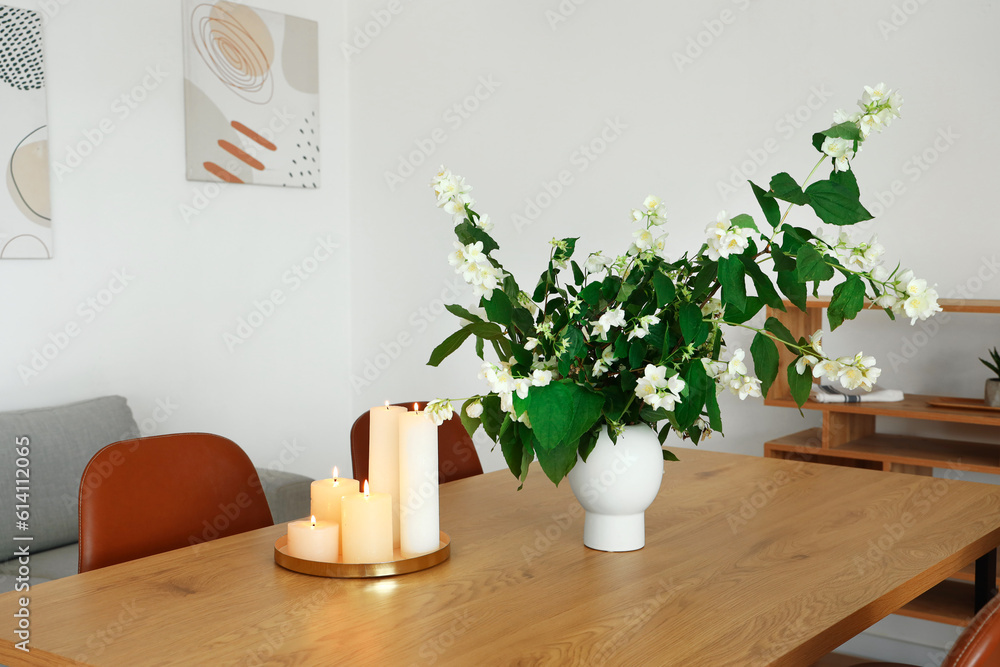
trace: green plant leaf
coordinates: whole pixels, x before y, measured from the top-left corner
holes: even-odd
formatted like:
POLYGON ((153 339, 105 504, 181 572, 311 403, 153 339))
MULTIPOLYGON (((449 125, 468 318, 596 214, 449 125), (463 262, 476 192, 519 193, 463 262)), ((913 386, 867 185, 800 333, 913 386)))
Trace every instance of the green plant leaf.
POLYGON ((805 283, 811 281, 823 281, 831 279, 834 275, 834 269, 826 261, 823 255, 810 244, 804 244, 799 247, 796 263, 796 277, 798 282, 805 283))
POLYGON ((812 374, 807 370, 804 374, 800 375, 796 372, 795 363, 793 362, 787 366, 787 378, 791 393, 793 399, 800 408, 808 400, 812 385, 812 374))
POLYGON ((777 202, 769 193, 758 186, 751 181, 750 184, 755 197, 763 212, 766 220, 772 227, 777 227, 780 221, 780 208, 777 202))
POLYGON ((798 184, 789 174, 783 172, 776 175, 771 179, 769 187, 773 197, 798 205, 804 205, 810 203, 810 196, 802 191, 801 187, 798 184))
POLYGON ((535 453, 542 469, 552 482, 557 486, 577 462, 578 450, 578 441, 562 443, 550 449, 541 446, 535 453))
POLYGON ((500 405, 500 398, 496 395, 487 395, 482 399, 482 403, 484 410, 480 419, 484 429, 489 438, 495 442, 498 440, 500 432, 507 414, 502 411, 500 405))
POLYGON ((827 309, 827 315, 832 331, 839 327, 845 320, 853 319, 864 308, 865 287, 864 282, 857 275, 851 274, 845 282, 834 287, 832 298, 827 309))
POLYGON ((456 226, 454 230, 460 242, 466 245, 478 242, 483 242, 483 252, 488 255, 500 247, 488 233, 466 220, 456 226))
POLYGON ((731 304, 726 305, 723 316, 724 321, 731 324, 741 324, 749 320, 757 314, 764 306, 763 300, 755 296, 748 296, 745 304, 743 308, 738 308, 731 304))
POLYGON ((762 392, 766 398, 769 389, 776 378, 778 373, 779 357, 777 348, 773 341, 767 336, 759 332, 754 337, 751 347, 751 354, 753 358, 756 375, 761 382, 762 392))
POLYGON ((733 304, 736 308, 741 309, 745 307, 747 299, 744 265, 738 256, 731 256, 727 258, 720 258, 718 265, 718 276, 719 282, 722 286, 722 294, 721 299, 724 305, 733 304))
POLYGON ((456 351, 472 333, 466 326, 447 338, 433 350, 427 363, 427 365, 436 367, 446 358, 456 351))
POLYGON ((502 290, 494 289, 490 299, 483 299, 482 302, 484 308, 490 321, 508 327, 512 326, 512 320, 513 306, 508 296, 502 290))
POLYGON ((561 247, 557 246, 553 254, 553 262, 561 262, 570 258, 573 254, 575 250, 575 245, 579 237, 575 237, 573 238, 565 238, 560 241, 565 245, 565 250, 561 247))
POLYGON ((508 428, 500 439, 501 450, 508 467, 512 473, 517 478, 522 478, 522 464, 524 452, 523 445, 520 438, 518 437, 516 428, 508 428))
POLYGON ((619 292, 621 288, 621 280, 618 276, 608 275, 602 282, 602 295, 606 301, 613 301, 616 296, 619 292))
POLYGON ((714 262, 709 262, 703 266, 696 275, 691 287, 691 295, 690 299, 693 301, 700 301, 708 292, 713 285, 717 277, 718 265, 714 262))
POLYGON ((582 286, 585 280, 585 274, 579 266, 576 261, 572 261, 571 265, 574 277, 574 281, 578 286, 582 286))
POLYGON ((536 454, 541 458, 541 452, 551 450, 562 444, 575 444, 584 433, 591 428, 600 416, 605 399, 598 393, 577 384, 570 380, 562 380, 545 386, 532 388, 532 396, 528 411, 534 433, 539 442, 540 447, 536 454))
POLYGON ((500 326, 491 322, 474 322, 462 328, 473 334, 488 340, 495 340, 503 338, 503 332, 500 326))
POLYGON ((481 425, 481 418, 473 418, 467 415, 467 408, 471 405, 476 402, 477 398, 471 398, 466 400, 459 411, 459 417, 469 436, 473 437, 475 433, 481 425))
POLYGON ((759 296, 768 306, 782 311, 786 310, 781 298, 770 279, 763 271, 753 258, 745 255, 741 255, 742 260, 746 273, 749 274, 759 296))
POLYGON ((596 446, 600 433, 600 428, 588 431, 580 440, 580 443, 578 447, 578 452, 581 459, 586 462, 590 454, 596 446))
POLYGON ((660 271, 656 271, 653 275, 652 282, 655 291, 657 308, 660 308, 673 301, 676 295, 676 289, 670 278, 665 274, 660 271))
POLYGON ((759 230, 752 217, 747 214, 739 214, 731 218, 730 222, 734 227, 752 229, 759 232, 759 230))
POLYGON ((696 337, 703 318, 700 307, 694 303, 686 302, 681 305, 678 312, 678 319, 682 335, 686 342, 692 343, 696 337))
MULTIPOLYGON (((662 456, 664 461, 679 462, 679 460, 676 455, 669 451, 663 448, 662 452, 662 456)), ((662 446, 662 440, 661 443, 662 446)))
POLYGON ((644 365, 643 361, 646 353, 646 346, 641 339, 636 338, 632 340, 629 350, 628 358, 630 369, 638 369, 643 367, 644 365))
POLYGON ((806 192, 809 196, 809 204, 820 219, 829 224, 842 226, 855 224, 862 221, 874 218, 861 204, 857 193, 852 191, 848 184, 844 183, 843 179, 837 180, 831 180, 816 181, 807 187, 806 192))
POLYGON ((812 137, 812 143, 817 150, 822 152, 822 146, 823 142, 826 137, 847 139, 854 141, 863 141, 863 136, 858 126, 852 122, 848 121, 834 126, 826 130, 815 133, 812 137))
POLYGON ((805 313, 807 306, 807 288, 806 284, 799 281, 795 271, 784 271, 777 274, 777 284, 782 293, 801 311, 805 313))
POLYGON ((526 308, 517 307, 513 309, 512 318, 512 323, 514 327, 520 331, 526 336, 530 336, 535 333, 534 321, 530 313, 526 308))
POLYGON ((783 343, 794 355, 800 352, 794 347, 790 347, 796 344, 796 339, 787 327, 781 321, 774 317, 769 317, 765 322, 764 329, 771 333, 783 343))
POLYGON ((470 322, 483 321, 481 317, 473 314, 463 307, 456 304, 446 304, 445 308, 450 312, 458 317, 470 322))
POLYGON ((713 384, 706 395, 706 411, 708 415, 710 427, 714 431, 721 432, 723 428, 721 416, 721 410, 718 401, 717 393, 713 384))
POLYGON ((684 375, 686 385, 681 402, 677 403, 673 412, 676 419, 679 431, 686 431, 700 416, 709 391, 714 392, 714 382, 709 378, 701 360, 696 358, 689 363, 684 375))

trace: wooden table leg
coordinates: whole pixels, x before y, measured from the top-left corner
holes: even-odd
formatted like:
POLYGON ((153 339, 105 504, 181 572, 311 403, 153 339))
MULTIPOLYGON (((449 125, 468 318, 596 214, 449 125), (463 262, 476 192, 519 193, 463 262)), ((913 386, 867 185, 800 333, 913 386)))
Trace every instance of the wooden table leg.
POLYGON ((978 613, 997 593, 996 579, 997 575, 997 549, 993 549, 976 560, 975 567, 975 612, 978 613))

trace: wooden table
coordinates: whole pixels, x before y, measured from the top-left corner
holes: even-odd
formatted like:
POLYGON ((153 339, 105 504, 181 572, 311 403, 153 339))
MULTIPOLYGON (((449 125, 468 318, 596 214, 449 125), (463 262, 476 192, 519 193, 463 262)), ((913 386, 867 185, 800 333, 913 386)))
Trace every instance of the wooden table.
POLYGON ((40 585, 30 590, 31 654, 15 651, 12 619, 20 593, 0 595, 0 661, 18 665, 92 664, 97 665, 507 665, 807 665, 1000 543, 1000 487, 917 476, 683 449, 680 463, 668 463, 662 491, 647 514, 647 546, 641 551, 612 555, 582 547, 582 514, 566 483, 556 489, 536 469, 522 492, 506 470, 450 483, 441 488, 442 526, 452 537, 452 559, 428 571, 377 580, 320 579, 286 571, 273 563, 273 543, 286 529, 277 526, 40 585))

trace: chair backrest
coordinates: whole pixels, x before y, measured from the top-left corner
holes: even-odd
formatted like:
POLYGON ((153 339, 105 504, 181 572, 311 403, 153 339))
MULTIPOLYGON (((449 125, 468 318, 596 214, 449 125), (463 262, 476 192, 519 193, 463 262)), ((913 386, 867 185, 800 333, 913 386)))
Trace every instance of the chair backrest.
MULTIPOLYGON (((438 427, 439 483, 446 482, 482 474, 483 469, 474 445, 459 418, 455 416, 438 427)), ((366 411, 354 421, 351 431, 351 452, 354 477, 360 481, 368 478, 369 456, 370 413, 366 411)), ((427 402, 411 402, 393 404, 410 408, 416 403, 420 409, 424 409, 427 402)))
POLYGON ((203 433, 183 433, 125 440, 106 446, 95 454, 84 470, 79 491, 79 572, 85 572, 114 564, 272 525, 272 516, 255 468, 241 448, 227 438, 203 433))
POLYGON ((965 629, 950 651, 941 667, 983 667, 1000 665, 1000 595, 996 595, 988 602, 973 619, 972 623, 965 629))

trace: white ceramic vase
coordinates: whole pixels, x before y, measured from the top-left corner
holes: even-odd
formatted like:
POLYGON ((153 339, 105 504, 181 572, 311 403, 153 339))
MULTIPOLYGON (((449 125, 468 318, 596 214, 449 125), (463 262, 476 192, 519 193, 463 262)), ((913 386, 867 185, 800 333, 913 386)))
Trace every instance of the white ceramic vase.
POLYGON ((655 498, 660 487, 664 470, 661 446, 654 431, 644 424, 626 427, 615 445, 603 429, 594 449, 585 463, 580 457, 568 476, 573 492, 585 511, 584 545, 592 549, 612 552, 635 551, 645 546, 644 512, 655 498))
POLYGON ((1000 407, 1000 380, 996 379, 990 379, 986 381, 984 402, 987 407, 1000 407))

